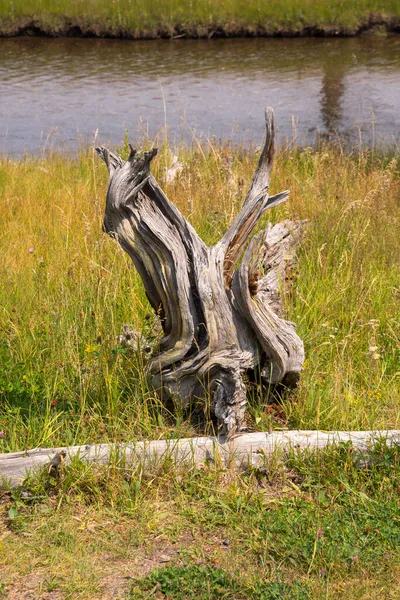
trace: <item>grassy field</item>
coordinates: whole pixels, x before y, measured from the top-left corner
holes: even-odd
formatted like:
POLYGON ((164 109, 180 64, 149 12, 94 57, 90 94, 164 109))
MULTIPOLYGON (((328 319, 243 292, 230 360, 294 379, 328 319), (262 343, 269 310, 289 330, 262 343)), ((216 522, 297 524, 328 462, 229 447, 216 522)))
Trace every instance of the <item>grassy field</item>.
MULTIPOLYGON (((202 598, 275 599, 399 598, 400 466, 398 450, 380 445, 368 460, 360 460, 347 445, 325 454, 273 456, 261 470, 240 475, 212 464, 199 471, 173 469, 167 464, 146 475, 115 461, 107 468, 88 467, 77 460, 53 480, 46 471, 25 482, 24 488, 0 496, 0 598, 87 599, 202 598)), ((0 453, 32 447, 192 435, 199 433, 187 414, 168 412, 147 384, 142 353, 127 353, 116 341, 124 323, 132 323, 147 336, 154 334, 141 282, 119 246, 101 232, 107 177, 106 168, 90 149, 74 157, 53 153, 44 158, 0 159, 0 453)), ((327 145, 317 149, 280 149, 271 180, 271 194, 290 187, 291 199, 267 215, 274 222, 289 217, 310 221, 299 252, 294 284, 285 296, 288 318, 296 322, 305 342, 307 359, 299 387, 272 405, 256 386, 250 392, 247 422, 250 430, 288 427, 332 429, 399 428, 400 171, 399 157, 367 150, 356 154, 345 154, 340 147, 327 145)), ((208 244, 219 239, 239 209, 256 163, 256 150, 212 144, 174 149, 185 166, 176 181, 162 186, 208 244)), ((161 182, 173 156, 165 143, 152 167, 161 182)))
POLYGON ((400 489, 400 451, 380 445, 363 464, 347 445, 314 456, 292 453, 284 458, 277 455, 266 461, 264 469, 239 475, 211 464, 200 470, 178 470, 167 464, 145 475, 140 469, 132 470, 115 461, 107 469, 85 465, 76 460, 54 480, 46 472, 25 482, 25 488, 0 496, 0 598, 34 600, 143 600, 152 598, 170 600, 336 600, 397 600, 400 593, 400 509, 398 500, 400 489))
POLYGON ((0 31, 11 34, 28 29, 31 33, 39 30, 50 35, 68 33, 123 37, 170 37, 183 34, 189 37, 207 37, 211 35, 254 35, 283 34, 290 35, 304 33, 336 35, 340 33, 349 35, 381 25, 391 30, 399 30, 400 7, 396 0, 349 0, 345 3, 341 0, 321 0, 317 2, 310 0, 295 0, 262 2, 258 0, 250 0, 244 3, 239 0, 199 0, 195 2, 187 0, 148 1, 140 0, 113 0, 112 4, 97 0, 72 0, 66 3, 60 0, 0 0, 0 31))
MULTIPOLYGON (((189 434, 194 432, 188 416, 168 413, 148 385, 144 372, 144 355, 127 353, 116 341, 124 323, 131 324, 151 338, 153 320, 144 318, 150 312, 140 280, 121 248, 101 231, 108 172, 90 149, 76 158, 53 154, 46 158, 2 159, 0 166, 0 279, 0 421, 6 433, 0 447, 8 452, 29 447, 189 434)), ((400 231, 399 206, 400 184, 398 156, 379 156, 368 151, 353 156, 328 146, 318 150, 281 150, 275 162, 271 192, 291 189, 290 201, 267 214, 274 222, 288 217, 310 220, 299 254, 294 287, 286 296, 288 318, 298 324, 298 332, 305 342, 307 358, 299 388, 283 399, 283 407, 268 407, 256 386, 251 392, 247 421, 250 428, 268 429, 275 420, 290 428, 361 429, 399 427, 399 337, 400 231)), ((174 182, 163 187, 209 245, 219 240, 239 209, 256 162, 256 152, 211 145, 177 150, 185 168, 174 182)), ((172 156, 167 145, 154 162, 155 175, 161 180, 172 156)))

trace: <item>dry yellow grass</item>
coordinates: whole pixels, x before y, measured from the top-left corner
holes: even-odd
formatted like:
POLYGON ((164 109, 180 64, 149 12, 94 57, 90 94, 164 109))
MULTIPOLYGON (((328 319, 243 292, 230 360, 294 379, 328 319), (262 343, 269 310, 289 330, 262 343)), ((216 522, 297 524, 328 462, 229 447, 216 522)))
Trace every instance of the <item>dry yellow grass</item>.
MULTIPOLYGON (((170 415, 147 385, 141 356, 125 356, 115 340, 124 323, 132 323, 147 334, 150 323, 143 318, 149 309, 138 276, 117 244, 101 232, 107 173, 90 149, 73 158, 55 153, 45 158, 3 159, 0 164, 0 400, 0 429, 5 431, 0 448, 13 450, 40 445, 52 445, 194 433, 186 415, 170 415)), ((289 427, 339 429, 399 427, 399 346, 400 243, 399 210, 400 183, 398 158, 363 153, 354 156, 328 146, 318 149, 279 151, 272 177, 271 192, 291 189, 290 201, 267 216, 275 221, 286 217, 308 219, 308 229, 301 248, 293 288, 286 296, 288 314, 305 340, 307 360, 299 388, 283 401, 289 427)), ((206 147, 176 149, 185 167, 173 184, 164 184, 167 193, 209 244, 217 241, 237 213, 256 162, 255 151, 210 144, 206 147)), ((256 388, 249 405, 248 422, 259 428, 269 428, 275 412, 266 409, 267 400, 256 388)), ((155 174, 162 182, 165 168, 172 159, 167 145, 154 162, 155 174)))

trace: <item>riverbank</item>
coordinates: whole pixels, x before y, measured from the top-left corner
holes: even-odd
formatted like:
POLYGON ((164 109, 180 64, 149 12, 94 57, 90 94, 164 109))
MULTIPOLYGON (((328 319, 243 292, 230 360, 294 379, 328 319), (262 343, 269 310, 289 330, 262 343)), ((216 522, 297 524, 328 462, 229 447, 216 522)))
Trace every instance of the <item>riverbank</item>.
POLYGON ((156 0, 150 4, 139 0, 128 2, 120 1, 109 3, 93 0, 89 3, 81 0, 71 3, 64 3, 59 0, 32 0, 28 3, 15 0, 10 7, 9 0, 0 0, 0 36, 34 35, 52 37, 90 37, 136 39, 237 37, 353 36, 364 33, 400 32, 400 8, 397 2, 388 0, 378 3, 372 0, 342 2, 335 0, 329 3, 324 0, 318 2, 291 0, 284 3, 276 1, 261 4, 258 0, 249 0, 245 6, 238 0, 223 0, 219 2, 200 1, 193 3, 189 0, 163 2, 156 0))

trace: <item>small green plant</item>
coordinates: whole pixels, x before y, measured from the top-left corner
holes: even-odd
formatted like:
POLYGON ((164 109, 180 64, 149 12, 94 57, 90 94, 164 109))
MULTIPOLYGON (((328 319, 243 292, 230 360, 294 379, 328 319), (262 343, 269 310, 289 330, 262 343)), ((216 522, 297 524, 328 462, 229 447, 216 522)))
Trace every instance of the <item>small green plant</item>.
POLYGON ((19 532, 23 530, 25 522, 24 509, 25 506, 23 502, 17 500, 7 511, 8 520, 8 524, 10 529, 19 532))
POLYGON ((244 582, 239 578, 218 568, 212 568, 204 566, 187 565, 185 566, 173 566, 157 569, 145 578, 134 582, 129 596, 132 600, 146 598, 157 591, 170 600, 215 600, 219 598, 227 600, 308 600, 307 589, 299 584, 289 584, 277 581, 258 583, 254 585, 244 582))

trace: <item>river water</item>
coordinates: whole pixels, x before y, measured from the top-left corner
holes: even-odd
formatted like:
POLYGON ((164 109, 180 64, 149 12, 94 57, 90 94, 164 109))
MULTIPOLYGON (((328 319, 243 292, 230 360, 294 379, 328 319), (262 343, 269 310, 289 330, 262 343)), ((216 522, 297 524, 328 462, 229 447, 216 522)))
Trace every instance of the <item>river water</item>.
POLYGON ((294 139, 301 144, 312 144, 320 135, 334 138, 339 135, 355 145, 379 143, 398 146, 400 139, 400 36, 342 39, 271 39, 130 41, 116 40, 17 38, 0 40, 0 152, 16 156, 26 151, 37 153, 52 147, 72 149, 82 142, 92 142, 95 135, 102 142, 120 143, 127 128, 132 139, 146 132, 152 137, 166 126, 170 139, 191 141, 194 137, 210 136, 215 138, 259 142, 262 132, 264 106, 274 106, 279 140, 285 143, 294 139))

